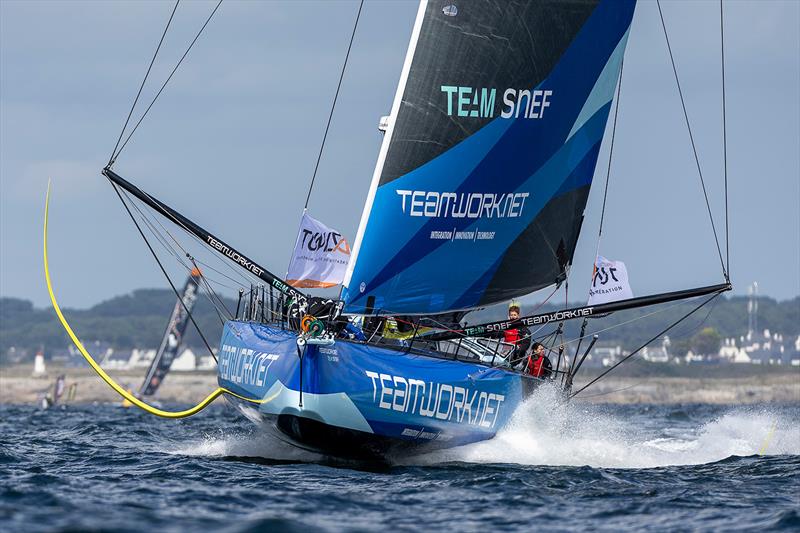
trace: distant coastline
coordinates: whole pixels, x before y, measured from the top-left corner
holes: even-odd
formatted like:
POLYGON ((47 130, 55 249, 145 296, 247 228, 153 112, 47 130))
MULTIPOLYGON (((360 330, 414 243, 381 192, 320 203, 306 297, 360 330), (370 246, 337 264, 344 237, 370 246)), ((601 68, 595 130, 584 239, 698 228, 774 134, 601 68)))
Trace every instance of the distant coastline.
MULTIPOLYGON (((79 336, 85 343, 94 342, 113 350, 152 349, 159 345, 170 313, 175 303, 174 292, 161 289, 139 289, 129 294, 115 297, 84 310, 65 309, 65 313, 79 336)), ((13 298, 0 297, 0 365, 31 361, 38 350, 43 349, 47 360, 65 356, 71 343, 51 308, 35 308, 30 301, 13 298)), ((637 347, 661 326, 678 318, 691 308, 691 303, 667 304, 642 310, 630 310, 591 320, 587 333, 601 331, 597 347, 621 347, 624 351, 637 347), (654 316, 643 319, 646 314, 654 316)), ((743 337, 748 335, 748 296, 725 296, 719 298, 711 314, 701 322, 701 317, 672 332, 670 354, 683 357, 693 348, 692 339, 700 328, 711 328, 718 342, 736 338, 737 345, 744 345, 743 337)), ((752 333, 761 337, 767 329, 772 337, 778 333, 787 349, 791 349, 800 332, 800 296, 782 302, 762 295, 758 300, 757 324, 752 333)), ((200 298, 193 312, 194 318, 212 344, 220 337, 222 327, 216 312, 205 298, 200 298)), ((506 307, 496 305, 469 313, 465 319, 471 325, 505 318, 506 307)), ((183 343, 196 349, 197 354, 205 352, 202 341, 191 326, 183 343)), ((580 320, 565 323, 565 339, 575 339, 579 334, 580 320)), ((536 310, 541 312, 556 311, 559 306, 548 304, 536 310)), ((236 301, 224 299, 228 309, 236 309, 236 301)), ((533 311, 534 306, 523 304, 522 314, 533 311)), ((536 332, 543 335, 550 331, 536 332)))
MULTIPOLYGON (((732 371, 726 371, 724 367, 693 372, 697 367, 686 367, 677 375, 637 375, 636 368, 605 378, 577 397, 582 401, 597 403, 630 404, 634 403, 655 404, 709 403, 714 404, 800 403, 800 369, 767 367, 759 369, 737 367, 732 371)), ((88 368, 59 368, 50 366, 46 377, 31 377, 31 365, 13 365, 0 370, 0 404, 36 404, 41 394, 50 389, 56 376, 65 373, 67 385, 77 382, 77 391, 72 404, 121 403, 119 396, 88 368)), ((156 400, 167 403, 188 404, 198 402, 216 387, 216 373, 212 371, 170 372, 159 391, 156 400)), ((143 378, 141 372, 121 371, 113 374, 122 383, 137 388, 143 378)), ((575 381, 575 391, 592 378, 592 374, 587 373, 575 381)))

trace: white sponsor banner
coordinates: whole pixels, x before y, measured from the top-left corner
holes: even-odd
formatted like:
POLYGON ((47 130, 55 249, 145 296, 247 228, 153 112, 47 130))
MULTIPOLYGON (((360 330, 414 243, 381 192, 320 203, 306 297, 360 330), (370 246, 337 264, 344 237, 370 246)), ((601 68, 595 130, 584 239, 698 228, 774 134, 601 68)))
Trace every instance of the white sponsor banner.
POLYGON ((598 256, 596 262, 591 286, 590 287, 588 304, 593 305, 633 298, 633 294, 629 283, 627 271, 625 264, 620 261, 609 260, 601 256, 598 256))
POLYGON ((295 287, 304 288, 319 288, 330 287, 340 284, 344 277, 346 268, 350 258, 350 246, 339 232, 328 227, 314 218, 304 214, 301 222, 294 252, 287 272, 287 283, 295 287))

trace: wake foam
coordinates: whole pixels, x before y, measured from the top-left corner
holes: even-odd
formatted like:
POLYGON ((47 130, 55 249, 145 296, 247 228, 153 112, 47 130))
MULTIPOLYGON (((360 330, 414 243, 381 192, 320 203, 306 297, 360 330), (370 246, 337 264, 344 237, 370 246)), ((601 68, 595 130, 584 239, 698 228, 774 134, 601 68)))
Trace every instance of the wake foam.
MULTIPOLYGON (((518 409, 510 422, 493 440, 394 461, 402 465, 430 465, 446 462, 513 463, 527 465, 558 465, 618 468, 646 468, 675 465, 690 465, 714 462, 733 456, 800 454, 800 409, 732 408, 713 418, 699 419, 691 413, 669 414, 667 408, 655 407, 651 414, 639 412, 625 416, 625 410, 578 402, 562 403, 556 386, 543 386, 518 409)), ((190 456, 259 458, 269 461, 288 462, 328 462, 330 458, 294 447, 271 434, 254 429, 250 432, 209 435, 200 441, 182 445, 169 453, 190 456)))
POLYGON ((619 468, 646 468, 673 465, 689 465, 715 462, 734 455, 747 456, 762 453, 769 455, 787 454, 800 455, 800 430, 796 410, 793 416, 779 410, 735 408, 710 421, 691 424, 691 420, 677 423, 659 413, 649 420, 641 413, 630 419, 618 412, 611 414, 601 406, 575 402, 565 404, 559 401, 556 386, 542 387, 517 410, 510 423, 492 440, 458 448, 431 453, 412 460, 416 464, 428 464, 451 461, 490 463, 513 463, 531 465, 562 465, 619 468))
POLYGON ((317 462, 323 459, 321 455, 298 448, 283 441, 266 432, 255 430, 253 432, 232 434, 206 435, 201 441, 189 443, 169 452, 175 455, 228 458, 232 457, 257 458, 279 462, 317 462))

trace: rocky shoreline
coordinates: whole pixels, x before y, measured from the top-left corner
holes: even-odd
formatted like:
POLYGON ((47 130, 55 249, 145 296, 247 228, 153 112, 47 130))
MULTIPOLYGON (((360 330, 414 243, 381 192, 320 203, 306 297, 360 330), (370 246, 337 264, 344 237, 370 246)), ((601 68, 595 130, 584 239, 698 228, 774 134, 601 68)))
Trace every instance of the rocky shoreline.
MULTIPOLYGON (((781 372, 755 372, 751 375, 730 377, 704 375, 697 377, 675 376, 608 376, 576 397, 594 403, 628 404, 633 403, 666 404, 699 403, 724 404, 746 404, 770 402, 800 403, 800 369, 786 369, 781 372)), ((0 404, 37 404, 44 393, 50 390, 57 374, 65 374, 67 387, 73 383, 77 384, 76 393, 72 403, 119 402, 120 397, 89 368, 50 369, 46 377, 31 377, 29 366, 0 368, 0 404)), ((173 372, 166 379, 157 396, 159 401, 183 404, 191 404, 200 401, 216 387, 216 372, 173 372)), ((111 373, 117 381, 127 387, 136 388, 141 384, 142 372, 120 371, 111 373)), ((578 390, 592 376, 584 376, 583 380, 577 379, 574 390, 578 390)))

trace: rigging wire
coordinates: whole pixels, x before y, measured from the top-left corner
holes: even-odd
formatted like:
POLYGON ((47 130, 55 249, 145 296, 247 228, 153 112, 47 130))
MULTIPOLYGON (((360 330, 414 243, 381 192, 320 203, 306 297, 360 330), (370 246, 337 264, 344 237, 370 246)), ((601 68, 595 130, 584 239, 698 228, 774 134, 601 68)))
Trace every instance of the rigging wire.
POLYGON ((725 262, 722 255, 721 248, 706 188, 692 131, 676 67, 660 3, 660 0, 656 0, 660 18, 666 42, 677 87, 694 157, 700 180, 715 241, 723 273, 726 280, 729 279, 725 262))
POLYGON ((329 115, 318 155, 307 194, 304 206, 304 214, 308 207, 316 176, 321 159, 330 126, 342 83, 350 53, 356 32, 361 12, 365 0, 361 0, 355 21, 347 50, 329 115))
POLYGON ((144 119, 161 94, 196 42, 219 8, 223 0, 219 0, 217 4, 188 47, 158 91, 123 143, 112 157, 108 166, 111 166, 116 160, 144 119))
MULTIPOLYGON (((187 253, 185 257, 191 261, 192 265, 187 264, 181 255, 176 252, 155 229, 152 223, 136 205, 126 193, 124 193, 127 199, 140 214, 140 219, 163 247, 175 260, 179 264, 188 271, 197 270, 199 274, 199 291, 209 302, 216 313, 221 323, 224 324, 223 314, 220 309, 220 304, 225 312, 229 315, 231 315, 224 303, 210 284, 208 279, 197 266, 191 255, 187 253)), ((213 282, 235 291, 235 288, 227 286, 212 279, 213 282)))
POLYGON ((213 359, 217 362, 217 358, 211 347, 191 313, 183 301, 183 299, 166 271, 162 263, 153 249, 150 243, 117 187, 114 183, 109 180, 117 195, 130 217, 158 265, 187 314, 192 323, 195 327, 213 359))
POLYGON ((237 289, 205 276, 197 265, 194 258, 170 235, 178 246, 184 253, 185 257, 191 261, 192 265, 187 264, 170 244, 166 240, 155 227, 152 220, 146 215, 130 197, 127 192, 123 191, 124 196, 139 214, 141 220, 165 250, 182 266, 187 270, 192 270, 193 267, 200 271, 200 280, 206 290, 204 294, 214 308, 220 320, 224 323, 224 319, 220 310, 220 306, 227 316, 232 316, 224 302, 211 285, 209 281, 232 290, 237 289))
MULTIPOLYGON (((192 267, 186 263, 183 259, 166 241, 154 227, 152 223, 137 205, 131 199, 124 190, 122 193, 128 201, 140 215, 140 219, 163 247, 176 261, 179 264, 187 270, 192 270, 192 267)), ((218 306, 210 295, 215 293, 209 285, 204 295, 210 302, 220 320, 224 323, 223 319, 218 306)), ((179 296, 171 280, 162 267, 162 272, 164 273, 178 298, 186 311, 189 312, 186 306, 183 302, 182 296, 179 296)), ((208 349, 209 345, 205 339, 202 332, 199 327, 195 322, 191 314, 188 314, 208 349)), ((207 283, 204 275, 200 273, 201 286, 204 280, 207 283)), ((145 238, 146 243, 155 257, 155 253, 145 238)), ((192 258, 187 252, 185 257, 192 258)), ((211 352, 212 356, 216 360, 212 350, 211 352)), ((144 236, 140 228, 140 235, 144 236)))
POLYGON ((723 8, 722 0, 720 0, 720 27, 721 49, 721 73, 722 97, 723 141, 723 164, 724 186, 725 210, 726 258, 727 280, 730 281, 729 226, 728 191, 728 182, 727 163, 726 108, 725 77, 724 31, 723 8))
MULTIPOLYGON (((191 261, 193 267, 201 272, 201 278, 207 282, 210 281, 218 285, 231 290, 236 290, 240 287, 232 287, 216 280, 205 275, 197 264, 198 262, 203 263, 190 254, 168 229, 165 228, 157 219, 149 217, 131 198, 127 191, 122 191, 126 198, 134 207, 139 214, 142 220, 148 227, 151 232, 168 252, 175 257, 176 261, 189 270, 192 268, 184 262, 173 246, 168 243, 161 233, 155 226, 156 223, 170 238, 181 251, 185 257, 191 261)), ((211 294, 217 298, 228 315, 232 316, 224 302, 209 284, 208 288, 211 294)), ((218 273, 236 284, 240 283, 219 271, 209 265, 209 269, 218 273)))
POLYGON ((708 320, 713 312, 716 308, 720 300, 716 299, 715 298, 704 316, 695 324, 687 324, 687 328, 681 328, 679 331, 675 332, 675 336, 680 337, 687 337, 691 334, 699 330, 708 320))
MULTIPOLYGON (((254 279, 256 282, 263 281, 249 272, 234 268, 233 265, 218 256, 214 256, 222 264, 241 279, 236 280, 226 275, 222 272, 212 267, 207 263, 200 261, 199 262, 235 283, 253 284, 254 279)), ((182 230, 198 243, 204 247, 208 247, 208 244, 196 235, 180 220, 168 212, 162 213, 162 215, 182 230)), ((145 191, 139 189, 141 193, 151 199, 155 203, 159 203, 158 200, 145 191)), ((177 243, 176 239, 172 235, 158 220, 158 225, 177 243)))
POLYGON ((220 311, 220 306, 225 313, 225 316, 229 319, 233 318, 233 315, 220 295, 216 291, 211 284, 212 281, 217 282, 208 278, 204 275, 193 257, 189 256, 189 258, 195 268, 200 275, 199 277, 206 290, 207 295, 209 296, 209 300, 216 310, 222 324, 224 325, 225 319, 220 311), (219 304, 214 304, 215 299, 219 304))
POLYGON ((635 355, 644 348, 672 329, 701 308, 719 296, 722 292, 718 292, 713 294, 683 316, 653 337, 641 345, 636 349, 578 390, 569 396, 571 399, 584 390, 604 377, 620 365, 635 355))
POLYGON ((593 268, 593 274, 596 267, 597 259, 599 254, 600 242, 602 235, 605 214, 607 201, 607 196, 609 185, 616 129, 623 72, 624 64, 624 57, 620 64, 620 71, 616 90, 615 103, 615 109, 613 119, 607 170, 599 227, 596 250, 593 268))
MULTIPOLYGON (((195 260, 199 263, 240 286, 247 284, 251 284, 254 280, 259 279, 254 276, 249 278, 239 269, 234 268, 232 265, 218 256, 214 256, 222 264, 234 274, 240 278, 238 280, 231 277, 207 263, 192 257, 195 260)), ((171 216, 167 216, 171 221, 204 248, 208 248, 208 244, 200 239, 178 220, 171 216)), ((172 234, 155 216, 152 220, 159 226, 184 253, 187 256, 191 257, 189 254, 172 234)), ((217 281, 214 282, 232 290, 237 290, 237 288, 229 286, 217 281)), ((147 192, 141 191, 149 197, 152 198, 147 192)))
MULTIPOLYGON (((574 338, 567 341, 565 344, 574 344, 584 339, 589 338, 595 335, 616 329, 623 326, 639 321, 664 312, 679 306, 684 305, 685 302, 681 301, 676 301, 668 305, 664 306, 662 304, 655 310, 640 316, 635 317, 629 320, 600 329, 574 338)), ((599 319, 610 315, 606 315, 594 317, 592 318, 599 319)), ((545 323, 540 329, 546 325, 545 323)))
POLYGON ((57 316, 63 327, 81 354, 97 374, 113 389, 126 400, 149 413, 166 418, 183 418, 191 416, 203 410, 221 395, 226 394, 254 404, 262 404, 270 400, 245 397, 222 387, 218 387, 199 403, 188 409, 181 411, 166 411, 146 403, 141 400, 121 386, 103 370, 92 355, 88 352, 67 321, 62 312, 55 296, 49 269, 48 252, 48 223, 49 213, 50 183, 48 183, 47 195, 45 204, 44 223, 43 256, 45 278, 48 292, 50 299, 57 316))
POLYGON ((122 129, 116 142, 115 146, 109 159, 108 166, 112 165, 118 148, 120 143, 129 123, 130 119, 137 104, 140 96, 156 59, 179 4, 181 0, 177 0, 160 39, 157 47, 146 72, 130 110, 122 129))

